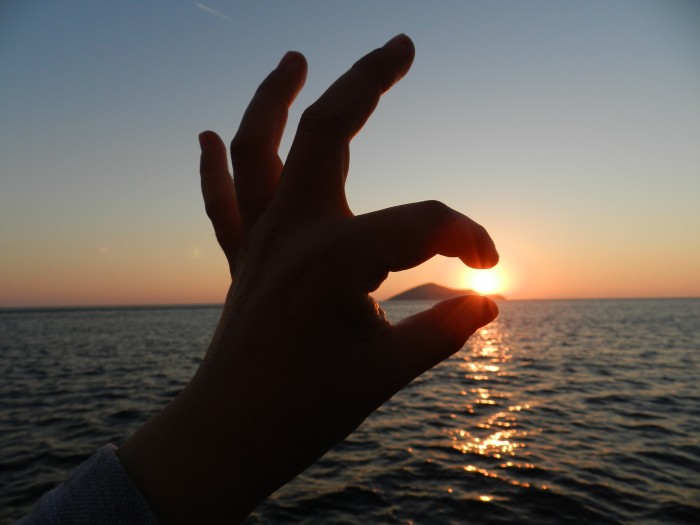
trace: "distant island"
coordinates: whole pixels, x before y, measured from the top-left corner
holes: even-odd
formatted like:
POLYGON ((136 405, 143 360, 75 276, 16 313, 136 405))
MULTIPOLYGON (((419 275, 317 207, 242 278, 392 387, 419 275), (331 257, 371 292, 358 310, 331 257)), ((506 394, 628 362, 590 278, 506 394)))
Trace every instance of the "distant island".
MULTIPOLYGON (((420 285, 398 294, 388 299, 388 301, 401 300, 444 300, 455 297, 467 295, 480 295, 472 289, 453 289, 433 283, 420 285)), ((486 296, 494 300, 505 300, 505 297, 495 294, 486 296)))

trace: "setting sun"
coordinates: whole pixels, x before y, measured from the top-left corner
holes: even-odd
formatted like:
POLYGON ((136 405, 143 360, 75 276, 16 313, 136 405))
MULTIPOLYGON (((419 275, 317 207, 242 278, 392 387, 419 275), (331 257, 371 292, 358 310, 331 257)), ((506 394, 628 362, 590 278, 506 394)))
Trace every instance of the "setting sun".
POLYGON ((496 269, 478 270, 470 270, 465 270, 462 280, 463 286, 471 289, 480 294, 486 295, 502 293, 506 287, 506 280, 501 271, 496 269))
POLYGON ((488 270, 483 270, 475 273, 471 282, 471 287, 480 294, 488 294, 496 292, 499 287, 498 277, 492 272, 488 270))

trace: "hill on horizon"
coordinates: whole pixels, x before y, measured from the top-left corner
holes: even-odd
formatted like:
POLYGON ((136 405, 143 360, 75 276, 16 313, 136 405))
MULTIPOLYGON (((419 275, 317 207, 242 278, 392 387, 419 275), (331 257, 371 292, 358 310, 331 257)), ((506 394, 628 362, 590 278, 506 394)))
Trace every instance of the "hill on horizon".
MULTIPOLYGON (((427 283, 412 288, 391 297, 386 301, 403 300, 444 300, 459 296, 472 295, 481 295, 470 289, 453 289, 433 283, 427 283)), ((505 297, 497 294, 486 295, 493 300, 505 300, 505 297)))

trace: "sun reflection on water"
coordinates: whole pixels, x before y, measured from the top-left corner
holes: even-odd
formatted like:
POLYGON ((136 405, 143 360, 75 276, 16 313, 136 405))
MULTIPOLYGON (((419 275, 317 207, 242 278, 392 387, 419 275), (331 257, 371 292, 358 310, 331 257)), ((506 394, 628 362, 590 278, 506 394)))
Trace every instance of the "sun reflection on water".
MULTIPOLYGON (((498 387, 511 374, 509 367, 513 357, 507 343, 508 335, 497 321, 481 330, 471 338, 463 351, 459 368, 464 374, 464 380, 473 385, 460 391, 459 395, 467 398, 463 414, 470 417, 466 420, 455 417, 455 426, 446 431, 453 449, 475 459, 463 467, 463 471, 489 478, 499 479, 506 483, 528 488, 530 483, 513 477, 536 467, 527 461, 526 440, 529 433, 522 426, 521 421, 531 406, 526 403, 511 403, 510 395, 498 387)), ((476 494, 476 498, 485 502, 492 501, 493 496, 476 494)))

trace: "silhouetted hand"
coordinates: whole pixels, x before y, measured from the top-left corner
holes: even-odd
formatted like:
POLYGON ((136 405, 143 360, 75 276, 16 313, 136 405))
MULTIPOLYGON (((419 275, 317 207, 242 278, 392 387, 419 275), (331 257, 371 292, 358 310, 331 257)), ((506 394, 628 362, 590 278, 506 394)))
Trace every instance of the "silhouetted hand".
POLYGON ((476 329, 494 319, 498 309, 489 299, 473 296, 449 300, 392 326, 370 295, 391 272, 413 267, 437 254, 457 257, 474 268, 492 267, 499 257, 485 228, 439 202, 420 202, 354 217, 347 204, 343 187, 349 168, 349 143, 373 111, 381 96, 408 71, 414 56, 413 44, 402 34, 360 60, 304 112, 285 165, 277 154, 289 107, 305 81, 306 63, 302 55, 290 51, 260 86, 246 112, 231 146, 234 179, 229 174, 225 144, 213 131, 200 135, 202 189, 207 212, 230 266, 233 279, 217 332, 198 372, 182 394, 127 441, 117 454, 162 519, 174 522, 239 521, 272 492, 287 482, 353 431, 373 411, 414 378, 456 352, 476 329))

